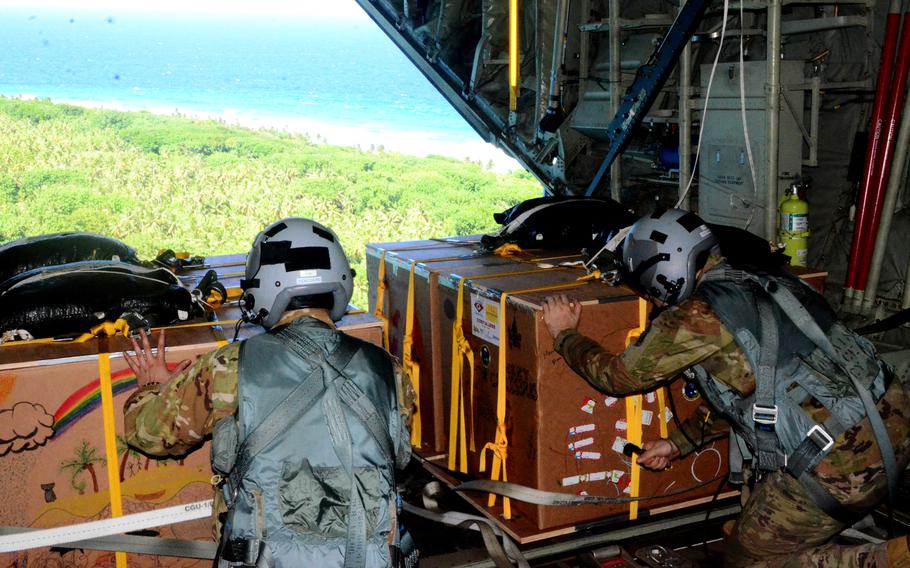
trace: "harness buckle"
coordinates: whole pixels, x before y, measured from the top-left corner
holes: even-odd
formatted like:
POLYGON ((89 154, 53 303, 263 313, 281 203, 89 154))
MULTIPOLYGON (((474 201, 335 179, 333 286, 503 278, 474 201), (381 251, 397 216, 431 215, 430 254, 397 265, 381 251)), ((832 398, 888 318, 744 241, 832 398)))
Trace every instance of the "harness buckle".
POLYGON ((776 425, 778 420, 778 405, 768 406, 762 406, 757 404, 753 404, 752 409, 752 418, 755 423, 766 425, 776 425))
POLYGON ((814 443, 820 447, 822 452, 827 452, 834 444, 834 438, 821 426, 816 424, 807 432, 806 437, 811 439, 814 443))

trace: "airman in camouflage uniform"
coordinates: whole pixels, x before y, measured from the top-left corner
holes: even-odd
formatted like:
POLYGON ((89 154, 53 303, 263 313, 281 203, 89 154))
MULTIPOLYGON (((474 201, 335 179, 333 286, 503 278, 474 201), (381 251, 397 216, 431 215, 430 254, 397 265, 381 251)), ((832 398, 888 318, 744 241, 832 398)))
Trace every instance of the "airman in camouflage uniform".
MULTIPOLYGON (((184 455, 199 447, 221 419, 235 414, 237 406, 239 356, 241 342, 234 342, 203 355, 191 366, 189 361, 182 361, 170 376, 159 376, 143 385, 128 398, 124 405, 124 428, 127 443, 149 455, 163 457, 184 455)), ((416 398, 410 382, 403 379, 400 366, 396 364, 395 371, 399 402, 403 423, 409 423, 411 410, 416 398)), ((219 514, 226 510, 221 491, 215 491, 214 534, 216 541, 220 538, 219 514)), ((279 326, 309 315, 309 310, 294 310, 286 313, 279 326)), ((135 353, 152 354, 148 340, 143 333, 142 346, 134 342, 135 353)), ((157 358, 164 362, 165 333, 159 335, 157 358)), ((140 358, 124 354, 132 367, 147 366, 140 358)), ((321 321, 333 325, 328 317, 319 317, 321 321)))
MULTIPOLYGON (((686 369, 699 364, 719 380, 745 397, 755 391, 755 376, 744 352, 704 299, 696 295, 660 313, 639 340, 620 354, 609 353, 594 341, 580 334, 573 325, 559 329, 550 325, 554 318, 574 314, 576 325, 582 308, 564 297, 551 298, 544 307, 544 318, 555 337, 555 347, 570 367, 597 389, 616 397, 651 390, 673 380, 686 369)), ((727 542, 726 566, 803 567, 837 567, 910 566, 910 552, 904 537, 880 545, 842 546, 826 543, 845 527, 824 513, 808 498, 797 480, 785 473, 776 471, 755 487, 727 542)), ((886 496, 886 480, 878 447, 867 418, 838 438, 836 445, 814 470, 817 478, 840 503, 856 510, 868 510, 886 496)), ((910 397, 901 381, 895 380, 877 406, 890 434, 901 471, 910 460, 910 397)), ((728 434, 729 424, 705 406, 668 437, 676 456, 686 456, 702 444, 728 434)), ((819 405, 810 407, 811 401, 803 406, 820 424, 828 418, 828 411, 819 405)), ((663 458, 653 461, 646 450, 639 461, 662 470, 670 460, 663 458)), ((705 266, 705 271, 723 259, 712 257, 705 266)), ((645 450, 653 448, 656 442, 645 442, 645 450)))

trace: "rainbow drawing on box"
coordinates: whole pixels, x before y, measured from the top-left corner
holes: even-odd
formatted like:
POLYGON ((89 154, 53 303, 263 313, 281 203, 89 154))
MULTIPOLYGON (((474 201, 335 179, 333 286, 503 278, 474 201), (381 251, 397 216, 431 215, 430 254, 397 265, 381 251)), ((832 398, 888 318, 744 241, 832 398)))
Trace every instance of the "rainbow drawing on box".
MULTIPOLYGON (((60 434, 84 416, 99 406, 101 402, 100 379, 97 377, 70 395, 58 408, 54 413, 54 438, 60 434)), ((111 374, 112 388, 114 395, 136 387, 137 383, 135 375, 129 368, 111 374)))

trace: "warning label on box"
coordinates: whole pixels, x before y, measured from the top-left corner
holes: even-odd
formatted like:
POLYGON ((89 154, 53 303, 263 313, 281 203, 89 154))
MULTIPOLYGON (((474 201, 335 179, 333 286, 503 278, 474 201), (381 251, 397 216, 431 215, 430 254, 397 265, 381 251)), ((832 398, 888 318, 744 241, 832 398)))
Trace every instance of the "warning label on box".
POLYGON ((471 293, 471 313, 472 331, 473 335, 483 340, 498 346, 499 342, 500 329, 499 322, 499 302, 471 293))

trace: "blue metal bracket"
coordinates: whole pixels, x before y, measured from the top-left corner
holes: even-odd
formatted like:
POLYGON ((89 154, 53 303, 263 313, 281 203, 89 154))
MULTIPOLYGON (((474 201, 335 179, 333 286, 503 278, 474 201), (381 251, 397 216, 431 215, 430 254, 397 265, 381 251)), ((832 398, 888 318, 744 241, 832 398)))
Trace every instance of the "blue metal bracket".
POLYGON ((598 194, 615 159, 627 147, 634 129, 641 123, 674 67, 682 50, 691 37, 701 21, 710 0, 688 0, 676 18, 660 45, 645 64, 639 68, 635 80, 625 94, 613 118, 607 127, 610 143, 604 160, 586 191, 587 196, 598 194))

